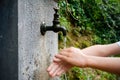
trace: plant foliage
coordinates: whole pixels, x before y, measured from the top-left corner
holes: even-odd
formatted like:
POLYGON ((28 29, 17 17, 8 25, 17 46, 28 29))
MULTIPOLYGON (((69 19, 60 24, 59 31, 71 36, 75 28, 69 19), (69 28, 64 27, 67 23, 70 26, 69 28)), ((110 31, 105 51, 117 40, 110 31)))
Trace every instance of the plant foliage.
POLYGON ((114 42, 120 40, 120 35, 119 37, 120 31, 120 1, 118 0, 61 0, 60 2, 59 0, 60 13, 61 17, 63 17, 70 21, 72 25, 74 25, 76 27, 80 27, 82 31, 86 30, 94 32, 95 36, 93 37, 96 38, 92 41, 96 44, 97 43, 103 44, 101 43, 109 43, 114 42))
MULTIPOLYGON (((66 28, 68 32, 67 35, 67 46, 73 46, 77 47, 82 48, 95 44, 99 44, 112 43, 120 40, 120 0, 59 0, 58 5, 60 9, 59 11, 61 18, 60 16, 61 25, 64 25, 66 28)), ((116 80, 116 76, 115 75, 104 72, 98 70, 86 69, 73 68, 72 70, 68 72, 67 76, 68 80, 116 80)), ((59 41, 61 42, 63 39, 63 38, 60 34, 59 36, 59 41)), ((63 48, 62 44, 60 43, 60 48, 63 48)), ((65 80, 64 74, 62 77, 63 80, 65 80)))

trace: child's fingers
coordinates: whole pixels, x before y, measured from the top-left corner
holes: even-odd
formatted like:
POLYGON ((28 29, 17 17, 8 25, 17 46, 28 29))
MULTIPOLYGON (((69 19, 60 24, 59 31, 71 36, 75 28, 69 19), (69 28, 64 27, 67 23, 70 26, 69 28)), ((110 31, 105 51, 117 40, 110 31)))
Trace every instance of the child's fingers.
POLYGON ((52 63, 47 69, 48 73, 49 72, 54 68, 58 67, 58 64, 56 63, 52 63))
POLYGON ((56 74, 58 76, 62 76, 60 75, 66 72, 66 68, 63 69, 56 74))
POLYGON ((54 72, 60 67, 60 64, 55 64, 49 72, 49 74, 52 78, 54 76, 54 72))
POLYGON ((53 63, 54 62, 58 63, 62 61, 58 58, 54 57, 53 59, 53 63))
POLYGON ((56 74, 61 71, 62 69, 63 71, 63 65, 61 63, 61 66, 57 69, 56 70, 53 75, 53 77, 58 75, 56 74))
POLYGON ((63 61, 69 62, 68 61, 69 57, 59 54, 58 53, 55 57, 63 61))
POLYGON ((52 63, 47 69, 48 72, 51 70, 54 65, 54 63, 52 63))

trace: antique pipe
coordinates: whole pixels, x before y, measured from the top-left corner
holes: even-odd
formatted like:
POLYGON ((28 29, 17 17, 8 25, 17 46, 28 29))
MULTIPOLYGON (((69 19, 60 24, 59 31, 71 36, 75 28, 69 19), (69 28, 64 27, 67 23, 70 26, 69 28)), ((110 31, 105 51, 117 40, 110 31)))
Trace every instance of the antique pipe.
POLYGON ((41 34, 44 35, 45 35, 46 31, 52 31, 57 33, 57 32, 61 31, 63 34, 63 36, 66 36, 66 28, 62 26, 60 26, 59 18, 58 9, 56 8, 54 8, 55 11, 53 23, 53 26, 46 26, 45 22, 42 23, 40 29, 41 27, 40 31, 41 29, 41 34))

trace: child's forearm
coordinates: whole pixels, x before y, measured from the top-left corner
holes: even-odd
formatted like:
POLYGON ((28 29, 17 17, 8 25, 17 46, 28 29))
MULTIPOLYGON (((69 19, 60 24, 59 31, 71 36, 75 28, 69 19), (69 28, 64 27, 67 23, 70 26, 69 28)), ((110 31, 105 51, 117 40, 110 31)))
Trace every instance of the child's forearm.
POLYGON ((106 57, 101 57, 91 56, 87 56, 87 66, 89 67, 98 69, 112 73, 119 74, 120 76, 120 63, 119 65, 120 61, 120 58, 106 57))
POLYGON ((89 47, 88 47, 84 49, 82 49, 82 52, 88 55, 97 56, 103 56, 101 57, 109 56, 115 54, 113 55, 118 54, 120 53, 120 45, 119 47, 117 43, 112 43, 114 44, 102 45, 96 45, 89 47))

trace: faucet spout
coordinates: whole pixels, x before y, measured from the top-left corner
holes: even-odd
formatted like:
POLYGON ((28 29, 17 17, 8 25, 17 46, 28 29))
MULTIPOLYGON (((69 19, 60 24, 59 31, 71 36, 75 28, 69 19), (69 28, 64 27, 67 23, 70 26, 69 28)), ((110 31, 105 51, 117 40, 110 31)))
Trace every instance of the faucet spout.
POLYGON ((62 27, 55 27, 53 31, 56 32, 62 32, 64 37, 65 35, 66 37, 67 32, 65 27, 61 26, 62 27))
POLYGON ((63 34, 63 36, 66 36, 67 32, 65 27, 57 25, 58 26, 46 26, 44 22, 42 23, 40 29, 41 27, 40 31, 41 29, 41 33, 43 36, 46 32, 47 31, 52 31, 56 33, 61 31, 63 34))

